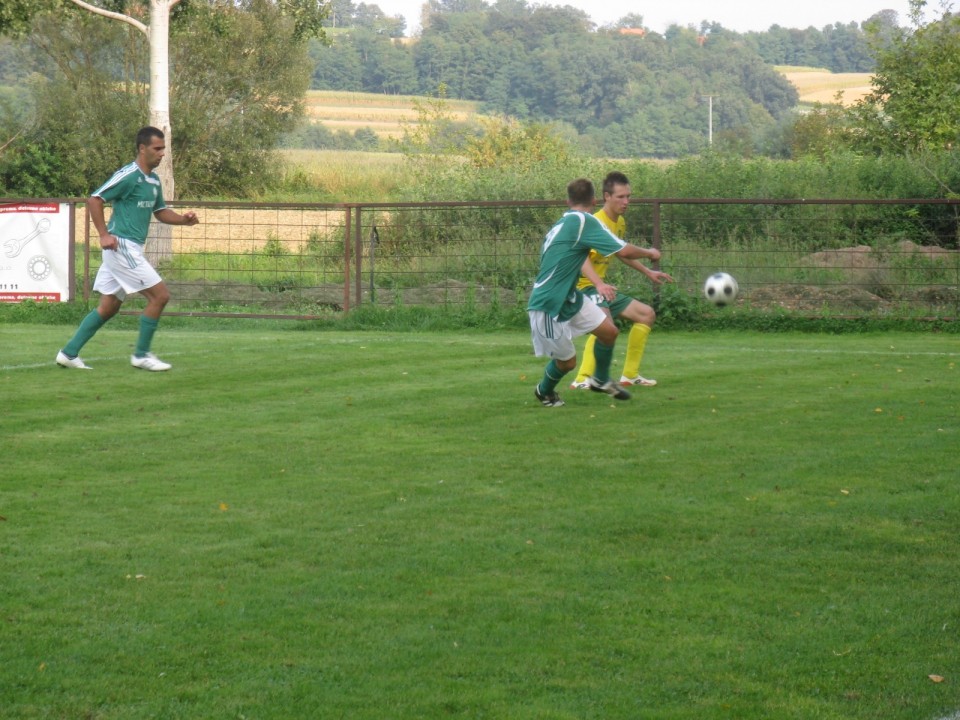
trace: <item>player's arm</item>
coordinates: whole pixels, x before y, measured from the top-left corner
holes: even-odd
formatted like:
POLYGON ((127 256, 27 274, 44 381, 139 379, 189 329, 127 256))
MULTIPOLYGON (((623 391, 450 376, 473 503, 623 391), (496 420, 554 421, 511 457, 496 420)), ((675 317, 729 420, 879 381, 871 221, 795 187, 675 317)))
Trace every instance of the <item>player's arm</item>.
POLYGON ((613 301, 616 296, 616 287, 607 283, 599 276, 589 257, 584 262, 581 268, 581 274, 588 279, 601 295, 609 301, 613 301))
POLYGON ((672 280, 668 274, 651 271, 638 261, 641 257, 655 261, 660 259, 661 255, 660 251, 655 248, 644 248, 630 244, 627 244, 615 254, 622 261, 647 275, 654 283, 669 279, 671 282, 672 280), (627 261, 632 261, 636 264, 633 264, 627 261))
POLYGON ((181 215, 166 207, 155 212, 154 215, 158 221, 172 225, 184 225, 191 226, 199 223, 199 219, 195 212, 189 211, 181 215))
POLYGON ((87 213, 99 236, 99 241, 102 249, 107 250, 115 250, 118 244, 117 240, 108 231, 104 211, 105 201, 100 197, 95 195, 89 197, 86 202, 86 207, 87 213))
POLYGON ((618 256, 618 259, 626 265, 644 274, 655 284, 660 284, 664 282, 674 282, 674 279, 667 273, 649 268, 637 260, 632 258, 626 258, 618 256))
POLYGON ((643 248, 626 242, 623 247, 615 253, 618 258, 622 260, 643 258, 656 261, 660 259, 661 255, 660 251, 655 248, 643 248))

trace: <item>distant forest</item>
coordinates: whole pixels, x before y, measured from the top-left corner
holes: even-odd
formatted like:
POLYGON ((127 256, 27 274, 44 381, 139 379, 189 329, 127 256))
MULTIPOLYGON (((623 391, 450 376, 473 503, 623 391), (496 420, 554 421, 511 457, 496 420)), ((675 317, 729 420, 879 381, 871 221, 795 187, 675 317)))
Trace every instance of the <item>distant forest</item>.
MULTIPOLYGON (((795 119, 798 92, 773 66, 790 65, 821 67, 837 72, 870 72, 873 68, 872 43, 882 42, 886 29, 896 29, 897 13, 885 10, 859 23, 800 30, 773 26, 765 32, 735 33, 714 22, 695 27, 671 26, 663 35, 645 29, 641 15, 629 14, 612 26, 598 28, 585 13, 568 6, 529 5, 523 0, 429 0, 423 7, 420 33, 408 39, 403 18, 386 16, 377 5, 333 0, 326 30, 328 44, 312 41, 309 47, 312 89, 444 97, 477 101, 482 113, 514 117, 526 122, 548 123, 590 154, 620 157, 679 157, 705 149, 708 122, 714 143, 742 154, 784 155, 786 133, 795 119)), ((27 102, 26 83, 32 72, 53 78, 58 69, 40 53, 24 53, 14 40, 0 38, 0 86, 8 86, 0 100, 15 104, 27 102)))
POLYGON ((836 72, 870 72, 874 66, 870 38, 883 38, 885 28, 896 27, 896 13, 885 10, 862 22, 800 30, 773 26, 765 32, 736 33, 712 22, 695 27, 671 26, 662 36, 644 28, 642 15, 627 15, 613 26, 598 28, 584 12, 572 8, 501 0, 492 5, 482 0, 432 0, 425 5, 420 34, 406 39, 403 18, 385 16, 377 6, 334 0, 327 45, 316 43, 309 50, 315 65, 311 86, 315 89, 436 96, 441 90, 449 98, 479 101, 483 112, 566 126, 594 153, 669 158, 703 149, 707 101, 711 104, 717 141, 776 156, 779 130, 799 101, 795 90, 773 65, 817 66, 836 72))

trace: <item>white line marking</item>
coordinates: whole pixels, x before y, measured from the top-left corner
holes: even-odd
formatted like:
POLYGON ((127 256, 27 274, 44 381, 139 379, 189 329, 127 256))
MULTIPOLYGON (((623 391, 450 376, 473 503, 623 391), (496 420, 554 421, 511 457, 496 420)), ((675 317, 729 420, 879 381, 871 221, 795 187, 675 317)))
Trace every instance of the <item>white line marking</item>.
MULTIPOLYGON (((368 337, 361 336, 341 338, 333 338, 287 345, 290 351, 294 352, 317 348, 326 345, 341 345, 345 344, 358 345, 388 342, 395 345, 399 342, 422 343, 422 337, 412 335, 368 337)), ((218 341, 230 344, 231 352, 256 352, 262 349, 262 345, 233 345, 234 338, 220 336, 220 337, 204 339, 211 345, 218 341)), ((208 347, 193 351, 162 352, 163 357, 202 356, 223 352, 221 347, 208 347)), ((55 360, 46 362, 0 365, 0 372, 33 369, 56 366, 55 360)), ((95 364, 101 362, 112 362, 129 358, 129 355, 115 356, 84 356, 84 362, 90 365, 92 369, 96 369, 95 364)), ((166 331, 163 337, 196 337, 198 333, 192 332, 166 331)), ((256 338, 262 343, 276 343, 276 336, 256 338)))

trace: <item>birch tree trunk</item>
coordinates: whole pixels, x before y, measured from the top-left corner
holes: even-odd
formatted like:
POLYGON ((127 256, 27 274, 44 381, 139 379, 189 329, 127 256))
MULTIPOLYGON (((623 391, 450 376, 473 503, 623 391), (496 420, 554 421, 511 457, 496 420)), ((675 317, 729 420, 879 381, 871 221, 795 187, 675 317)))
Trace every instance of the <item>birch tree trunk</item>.
MULTIPOLYGON (((161 181, 165 200, 169 202, 175 199, 172 147, 172 128, 170 119, 169 84, 169 25, 171 9, 182 0, 150 0, 149 25, 145 25, 134 17, 102 8, 82 0, 69 0, 74 4, 90 12, 130 25, 148 37, 150 53, 150 69, 149 124, 161 130, 165 134, 166 153, 157 171, 161 181)), ((172 232, 170 226, 152 221, 146 245, 146 254, 153 264, 172 258, 172 232)))
MULTIPOLYGON (((175 188, 173 168, 172 135, 169 95, 169 27, 170 9, 181 0, 150 0, 150 20, 149 31, 150 53, 150 93, 149 102, 150 124, 161 130, 165 136, 166 152, 157 172, 161 180, 165 200, 169 202, 175 200, 175 188)), ((153 220, 145 249, 146 255, 154 266, 163 261, 171 259, 173 255, 171 226, 153 220)))

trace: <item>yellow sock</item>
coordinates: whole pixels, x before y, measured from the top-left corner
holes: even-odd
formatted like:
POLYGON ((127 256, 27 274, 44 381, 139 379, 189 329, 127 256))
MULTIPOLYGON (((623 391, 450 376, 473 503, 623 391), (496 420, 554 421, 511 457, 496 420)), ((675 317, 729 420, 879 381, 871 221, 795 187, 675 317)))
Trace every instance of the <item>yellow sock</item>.
POLYGON ((644 352, 646 343, 651 330, 649 326, 639 323, 634 323, 628 335, 626 355, 623 372, 623 375, 628 378, 632 378, 639 375, 640 365, 644 352))
POLYGON ((595 335, 589 334, 583 350, 583 358, 575 380, 576 384, 586 381, 586 379, 594 374, 596 368, 594 352, 595 335))

